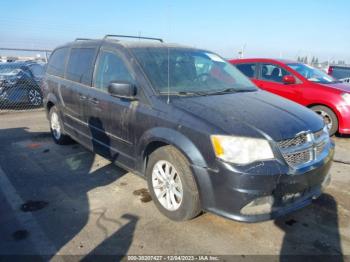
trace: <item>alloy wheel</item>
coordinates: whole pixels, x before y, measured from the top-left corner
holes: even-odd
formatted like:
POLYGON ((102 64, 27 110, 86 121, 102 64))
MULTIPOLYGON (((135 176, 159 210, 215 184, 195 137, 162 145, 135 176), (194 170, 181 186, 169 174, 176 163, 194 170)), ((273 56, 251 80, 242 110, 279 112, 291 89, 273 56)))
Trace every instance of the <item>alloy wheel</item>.
POLYGON ((333 122, 331 116, 326 112, 322 110, 316 110, 318 111, 314 111, 322 117, 324 121, 326 126, 327 126, 328 130, 331 130, 333 125, 333 122))
POLYGON ((53 135, 56 140, 59 140, 61 136, 61 128, 59 118, 57 113, 55 112, 54 111, 51 115, 51 119, 50 120, 51 124, 51 128, 52 132, 53 135))
POLYGON ((169 162, 164 160, 159 160, 154 166, 152 172, 152 184, 154 192, 158 200, 162 206, 166 209, 170 211, 174 211, 178 209, 182 203, 183 197, 183 189, 181 180, 179 175, 177 171, 173 165, 169 162))

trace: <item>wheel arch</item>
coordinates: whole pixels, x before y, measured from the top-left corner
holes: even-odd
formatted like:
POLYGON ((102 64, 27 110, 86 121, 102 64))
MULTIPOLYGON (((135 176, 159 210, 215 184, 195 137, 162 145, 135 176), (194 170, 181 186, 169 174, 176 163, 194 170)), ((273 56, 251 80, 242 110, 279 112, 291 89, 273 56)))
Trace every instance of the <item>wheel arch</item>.
POLYGON ((328 108, 333 111, 336 116, 339 122, 340 116, 340 115, 338 111, 339 110, 335 110, 337 109, 331 105, 330 105, 327 103, 313 103, 306 106, 306 107, 310 109, 313 107, 318 106, 323 106, 328 108))
POLYGON ((139 145, 137 151, 139 167, 137 168, 144 174, 146 170, 149 155, 157 149, 163 146, 170 145, 174 146, 177 149, 186 157, 191 164, 204 167, 208 165, 199 150, 193 142, 187 137, 181 133, 175 130, 168 128, 153 128, 145 133, 140 140, 139 145))

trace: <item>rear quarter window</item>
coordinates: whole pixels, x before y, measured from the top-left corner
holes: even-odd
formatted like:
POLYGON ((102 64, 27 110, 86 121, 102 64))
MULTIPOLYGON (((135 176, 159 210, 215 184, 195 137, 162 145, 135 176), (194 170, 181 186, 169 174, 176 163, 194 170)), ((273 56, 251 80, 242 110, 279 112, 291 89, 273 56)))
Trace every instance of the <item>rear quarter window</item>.
POLYGON ((69 48, 59 48, 61 49, 57 49, 51 54, 47 69, 47 73, 53 75, 57 76, 62 77, 64 76, 65 66, 66 59, 68 54, 69 48))
POLYGON ((96 52, 96 48, 73 48, 72 47, 67 65, 66 79, 88 85, 91 85, 93 69, 94 60, 96 52))

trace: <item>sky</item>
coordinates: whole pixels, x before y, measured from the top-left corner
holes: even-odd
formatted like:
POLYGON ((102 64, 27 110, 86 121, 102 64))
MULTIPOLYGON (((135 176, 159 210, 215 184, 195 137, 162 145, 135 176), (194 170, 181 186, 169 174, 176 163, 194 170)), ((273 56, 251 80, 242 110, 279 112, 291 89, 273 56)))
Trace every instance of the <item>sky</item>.
POLYGON ((52 48, 79 37, 100 38, 107 34, 119 34, 161 37, 167 42, 183 44, 206 49, 216 52, 226 58, 233 58, 238 56, 238 52, 244 46, 244 57, 278 57, 295 59, 299 56, 317 56, 321 60, 347 60, 350 64, 350 0, 247 0, 243 1, 239 0, 162 0, 134 0, 114 1, 100 0, 96 1, 68 0, 53 1, 43 0, 12 0, 1 2, 0 29, 0 47, 37 48, 52 48))

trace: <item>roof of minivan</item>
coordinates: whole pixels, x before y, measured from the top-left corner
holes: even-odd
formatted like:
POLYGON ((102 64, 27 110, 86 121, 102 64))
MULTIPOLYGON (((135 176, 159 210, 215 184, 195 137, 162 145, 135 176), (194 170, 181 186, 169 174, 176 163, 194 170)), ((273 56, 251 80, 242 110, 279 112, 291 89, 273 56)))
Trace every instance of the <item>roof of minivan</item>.
POLYGON ((182 45, 171 43, 164 43, 156 41, 144 40, 138 40, 128 41, 116 39, 107 39, 103 40, 99 39, 93 39, 89 40, 80 40, 68 43, 57 48, 71 46, 85 47, 84 46, 99 45, 103 43, 112 43, 123 46, 127 48, 177 48, 196 49, 193 47, 182 45))

